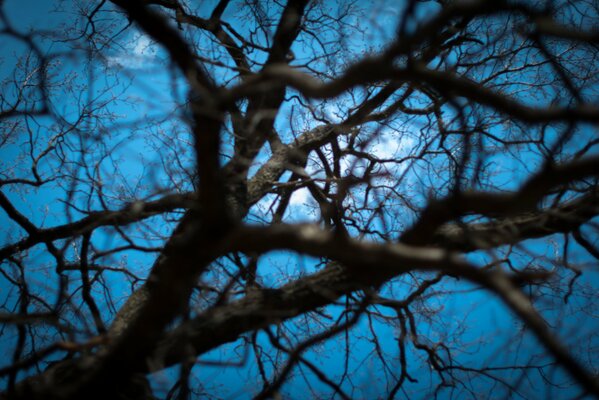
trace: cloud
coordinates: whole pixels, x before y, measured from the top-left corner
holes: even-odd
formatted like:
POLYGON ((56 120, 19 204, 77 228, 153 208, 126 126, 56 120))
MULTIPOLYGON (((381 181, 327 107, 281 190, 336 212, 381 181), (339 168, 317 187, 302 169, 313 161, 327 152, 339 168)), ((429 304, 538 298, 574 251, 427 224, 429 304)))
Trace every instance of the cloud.
POLYGON ((374 144, 370 146, 369 153, 373 154, 376 157, 382 159, 388 159, 393 158, 396 154, 399 146, 397 142, 384 140, 377 140, 374 144))
POLYGON ((411 137, 405 134, 401 135, 393 131, 385 131, 380 133, 378 137, 369 144, 367 151, 376 157, 382 159, 398 159, 407 155, 412 150, 415 145, 415 140, 411 137))
POLYGON ((133 35, 126 48, 121 50, 114 55, 108 57, 108 61, 112 64, 116 64, 131 69, 139 69, 148 65, 148 63, 153 63, 156 57, 157 47, 147 35, 140 33, 138 33, 133 35))
POLYGON ((308 189, 304 187, 301 188, 293 192, 290 199, 290 205, 304 205, 310 198, 310 193, 308 189))
POLYGON ((152 43, 150 39, 145 35, 139 35, 134 42, 133 50, 133 54, 140 57, 150 54, 152 55, 156 53, 152 47, 152 43))

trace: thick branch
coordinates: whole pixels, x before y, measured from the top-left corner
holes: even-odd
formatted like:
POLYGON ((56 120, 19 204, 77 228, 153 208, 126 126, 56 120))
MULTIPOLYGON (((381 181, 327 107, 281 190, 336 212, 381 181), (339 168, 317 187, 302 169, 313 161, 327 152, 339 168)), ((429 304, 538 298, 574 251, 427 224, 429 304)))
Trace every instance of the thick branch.
POLYGON ((162 214, 174 211, 178 209, 187 209, 194 203, 195 195, 190 193, 182 194, 167 195, 157 200, 148 202, 137 201, 125 206, 122 210, 114 211, 99 211, 90 213, 88 216, 78 221, 67 224, 45 229, 37 229, 27 237, 15 243, 0 248, 0 261, 19 252, 24 251, 38 244, 77 236, 91 232, 99 227, 106 226, 122 226, 141 221, 156 215, 162 214))

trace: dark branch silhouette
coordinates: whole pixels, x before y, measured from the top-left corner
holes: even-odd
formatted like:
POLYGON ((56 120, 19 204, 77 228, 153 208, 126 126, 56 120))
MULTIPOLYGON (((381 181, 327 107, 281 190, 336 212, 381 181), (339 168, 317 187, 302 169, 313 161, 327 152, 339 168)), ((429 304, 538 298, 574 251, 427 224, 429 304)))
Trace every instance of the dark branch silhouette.
MULTIPOLYGON (((540 396, 535 384, 570 396, 599 396, 596 359, 596 301, 590 280, 599 259, 598 231, 599 6, 591 1, 414 1, 366 6, 359 1, 290 1, 221 0, 209 6, 180 0, 77 1, 78 22, 71 25, 58 0, 53 14, 60 23, 23 32, 8 2, 0 4, 0 34, 12 50, 1 67, 0 124, 0 201, 4 227, 0 253, 2 347, 9 360, 0 366, 1 399, 80 399, 221 398, 195 375, 206 354, 219 348, 243 358, 237 365, 258 382, 250 396, 260 399, 286 395, 302 374, 315 397, 363 398, 350 366, 361 351, 356 343, 368 343, 385 389, 372 398, 455 396, 540 396), (473 364, 466 342, 468 327, 452 322, 438 305, 477 291, 502 304, 516 320, 511 344, 530 333, 538 346, 506 364, 490 350, 480 351, 487 361, 473 364), (342 372, 331 372, 313 358, 321 346, 334 346, 342 372), (178 365, 178 379, 160 395, 150 375, 178 365), (575 349, 561 327, 573 327, 582 312, 588 320, 575 349), (297 262, 309 255, 308 268, 280 268, 275 254, 287 254, 297 262), (379 336, 380 329, 394 329, 393 350, 379 336)), ((465 322, 472 306, 465 300, 459 310, 465 322)))

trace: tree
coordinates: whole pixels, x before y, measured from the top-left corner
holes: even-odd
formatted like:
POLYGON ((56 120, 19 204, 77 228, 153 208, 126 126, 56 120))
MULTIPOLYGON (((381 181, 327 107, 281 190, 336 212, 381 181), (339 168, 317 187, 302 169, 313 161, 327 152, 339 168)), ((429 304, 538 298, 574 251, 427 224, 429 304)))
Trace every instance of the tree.
POLYGON ((1 398, 30 399, 224 397, 245 386, 245 396, 304 398, 291 390, 312 390, 311 397, 360 398, 498 397, 544 398, 553 396, 599 396, 597 373, 597 282, 599 70, 599 5, 593 1, 407 1, 403 2, 222 0, 211 2, 175 0, 129 0, 56 2, 40 28, 26 31, 18 20, 27 11, 8 0, 0 13, 5 59, 2 65, 0 205, 3 211, 1 347, 9 357, 0 370, 5 388, 1 398), (246 381, 215 387, 204 371, 239 371, 246 381))

